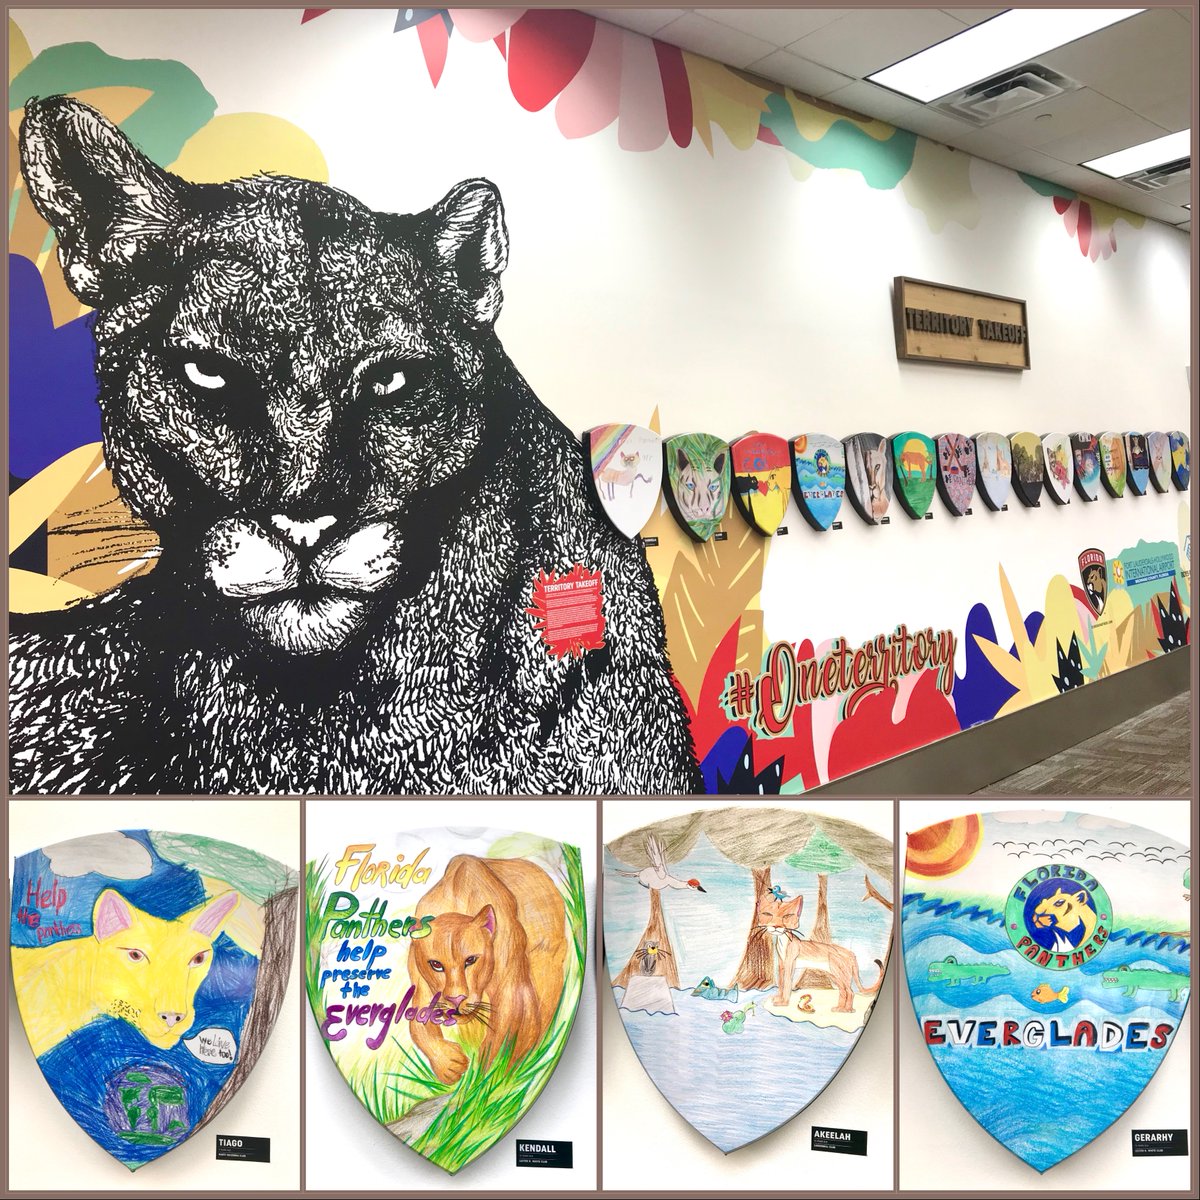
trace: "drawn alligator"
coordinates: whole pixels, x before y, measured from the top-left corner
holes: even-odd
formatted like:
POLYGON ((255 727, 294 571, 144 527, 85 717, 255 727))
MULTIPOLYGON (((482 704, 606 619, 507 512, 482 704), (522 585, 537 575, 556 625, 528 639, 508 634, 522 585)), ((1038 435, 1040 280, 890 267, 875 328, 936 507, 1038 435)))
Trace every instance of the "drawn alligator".
POLYGON ((930 982, 943 982, 949 985, 956 985, 961 982, 974 983, 984 982, 993 977, 1011 974, 1007 967, 988 963, 961 963, 952 955, 940 961, 929 964, 927 977, 930 982))
POLYGON ((1178 1001, 1183 990, 1190 989, 1190 979, 1188 975, 1154 968, 1133 969, 1123 964, 1114 970, 1103 972, 1101 980, 1102 986, 1106 988, 1119 987, 1125 989, 1124 994, 1128 997, 1133 997, 1139 989, 1169 991, 1169 1000, 1178 1001))
POLYGON ((710 977, 705 976, 690 993, 694 996, 710 1000, 724 1000, 736 1003, 739 995, 739 991, 736 985, 729 988, 719 988, 710 977))

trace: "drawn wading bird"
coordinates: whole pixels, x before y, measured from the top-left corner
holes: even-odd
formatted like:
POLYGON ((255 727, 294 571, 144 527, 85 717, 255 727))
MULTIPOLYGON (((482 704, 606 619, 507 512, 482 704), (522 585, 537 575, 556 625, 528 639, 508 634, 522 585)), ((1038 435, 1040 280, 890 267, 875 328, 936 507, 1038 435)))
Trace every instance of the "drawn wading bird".
POLYGON ((671 875, 668 870, 662 843, 654 834, 647 835, 645 846, 651 865, 639 872, 629 871, 620 872, 624 876, 636 878, 641 886, 653 890, 693 888, 701 892, 706 892, 697 879, 682 880, 671 875))

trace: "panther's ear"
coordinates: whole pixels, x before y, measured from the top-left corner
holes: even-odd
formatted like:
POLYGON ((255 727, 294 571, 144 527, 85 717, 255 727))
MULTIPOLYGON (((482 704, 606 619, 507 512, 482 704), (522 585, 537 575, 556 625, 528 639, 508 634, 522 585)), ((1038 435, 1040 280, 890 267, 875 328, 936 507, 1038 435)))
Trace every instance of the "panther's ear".
POLYGON ((433 246, 438 265, 451 284, 469 315, 481 325, 494 323, 499 314, 502 301, 500 275, 508 263, 508 237, 501 200, 496 187, 487 180, 477 179, 459 183, 431 211, 433 226, 433 246))
POLYGON ((132 265, 154 243, 161 240, 181 214, 184 183, 149 161, 108 119, 81 102, 62 95, 27 101, 20 132, 21 171, 36 209, 57 233, 60 259, 70 288, 84 302, 94 306, 117 302, 128 292, 132 265))

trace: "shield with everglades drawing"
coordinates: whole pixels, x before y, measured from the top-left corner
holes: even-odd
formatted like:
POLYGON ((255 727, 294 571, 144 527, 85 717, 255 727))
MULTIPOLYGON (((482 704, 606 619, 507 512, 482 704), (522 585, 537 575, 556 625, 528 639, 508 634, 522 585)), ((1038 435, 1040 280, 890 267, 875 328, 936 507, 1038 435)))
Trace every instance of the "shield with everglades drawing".
POLYGON ((604 876, 604 943, 613 996, 632 1046, 655 1087, 687 1122, 725 1153, 733 1151, 775 1130, 813 1102, 850 1056, 869 1017, 884 977, 892 933, 892 842, 854 821, 793 808, 728 807, 666 818, 616 838, 606 846, 604 876))
POLYGON ((489 1149, 524 1116, 550 1078, 566 1046, 580 998, 588 939, 580 849, 536 834, 493 828, 437 828, 398 833, 382 829, 353 829, 335 845, 308 845, 314 856, 307 864, 306 982, 313 1015, 330 1056, 355 1097, 388 1132, 452 1175, 489 1149))
POLYGON ((295 870, 251 849, 199 835, 129 829, 76 838, 16 856, 10 937, 13 980, 22 1022, 43 1076, 70 1115, 100 1147, 133 1171, 159 1158, 191 1137, 230 1101, 257 1062, 282 1004, 291 967, 299 882, 295 870))
POLYGON ((1043 1173, 1100 1136, 1138 1098, 1169 1051, 1183 1017, 1190 988, 1190 858, 1188 850, 1164 835, 1105 816, 1059 810, 969 813, 908 834, 902 924, 905 972, 922 1037, 947 1085, 984 1129, 1030 1166, 1043 1173))

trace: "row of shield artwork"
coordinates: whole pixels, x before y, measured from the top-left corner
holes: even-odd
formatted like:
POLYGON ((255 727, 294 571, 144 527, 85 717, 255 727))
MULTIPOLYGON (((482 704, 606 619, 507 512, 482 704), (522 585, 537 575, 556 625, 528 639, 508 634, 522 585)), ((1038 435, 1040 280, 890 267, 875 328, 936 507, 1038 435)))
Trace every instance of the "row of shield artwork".
MULTIPOLYGON (((969 813, 910 834, 901 904, 905 971, 922 1037, 947 1084, 985 1130, 1038 1171, 1045 1171, 1101 1134, 1141 1093, 1172 1044, 1190 995, 1189 851, 1165 836, 1101 816, 1058 811, 969 813), (1028 1103, 1032 1095, 1069 1096, 1071 1120, 1063 1124, 1055 1107, 1028 1103)), ((800 808, 745 806, 682 812, 618 836, 604 848, 604 943, 613 997, 633 1048, 662 1097, 713 1145, 728 1154, 782 1127, 816 1098, 855 1050, 886 977, 896 909, 891 840, 853 821, 800 808)), ((534 1104, 564 1052, 579 1002, 589 949, 581 851, 542 834, 495 828, 433 828, 402 832, 350 829, 306 865, 304 984, 319 1034, 351 1094, 397 1139, 452 1174, 494 1146, 534 1104)), ((134 830, 93 835, 34 850, 15 859, 11 930, 13 976, 20 1014, 42 1074, 69 1113, 100 1146, 132 1170, 159 1158, 192 1137, 233 1096, 260 1054, 286 993, 298 896, 296 872, 249 849, 193 835, 134 830)))
POLYGON ((661 491, 680 526, 697 542, 711 540, 732 504, 752 528, 765 537, 773 535, 783 522, 791 495, 808 524, 820 532, 835 526, 845 496, 866 524, 883 524, 894 496, 907 516, 920 521, 929 512, 935 491, 954 517, 968 514, 976 490, 989 509, 1003 510, 1011 493, 1028 507, 1038 507, 1043 490, 1058 504, 1069 503, 1073 487, 1086 500, 1097 500, 1101 483, 1112 497, 1190 486, 1190 442, 1185 432, 1021 433, 940 434, 935 437, 911 430, 890 437, 866 432, 843 439, 813 432, 789 439, 756 431, 729 442, 705 432, 664 437, 633 424, 606 424, 585 432, 584 444, 596 499, 607 518, 626 537, 636 537, 655 512, 661 491))

